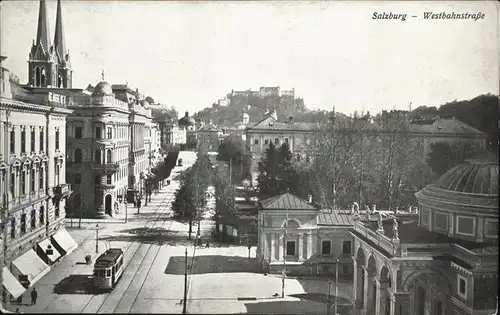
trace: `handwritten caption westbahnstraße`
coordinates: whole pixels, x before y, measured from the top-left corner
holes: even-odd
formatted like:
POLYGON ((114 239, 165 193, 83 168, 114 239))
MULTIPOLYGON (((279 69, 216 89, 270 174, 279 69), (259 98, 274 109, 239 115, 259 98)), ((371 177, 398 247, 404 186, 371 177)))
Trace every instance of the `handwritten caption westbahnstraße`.
POLYGON ((411 15, 398 13, 388 12, 373 12, 372 19, 375 20, 395 20, 406 21, 408 17, 413 19, 418 18, 422 18, 425 20, 470 20, 474 21, 481 20, 485 19, 485 14, 481 12, 474 13, 464 12, 466 13, 448 12, 424 12, 419 15, 411 15))

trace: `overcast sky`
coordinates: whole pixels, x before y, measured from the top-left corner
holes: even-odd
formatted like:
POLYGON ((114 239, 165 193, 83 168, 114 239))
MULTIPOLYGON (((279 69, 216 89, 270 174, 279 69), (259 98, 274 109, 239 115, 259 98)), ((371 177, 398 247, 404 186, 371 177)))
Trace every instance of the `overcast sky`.
MULTIPOLYGON (((66 43, 72 58, 74 87, 84 88, 90 83, 94 85, 100 81, 103 68, 106 81, 115 84, 127 82, 159 102, 174 106, 180 111, 196 111, 208 106, 232 90, 257 89, 261 86, 278 86, 287 90, 293 88, 310 109, 330 109, 334 104, 337 110, 347 113, 356 110, 407 109, 410 101, 414 108, 419 105, 438 105, 456 99, 469 99, 483 93, 499 94, 499 6, 492 2, 339 2, 178 2, 156 1, 63 1, 63 14, 66 43), (423 20, 423 13, 430 11, 485 13, 485 20, 423 20), (372 20, 373 12, 408 13, 407 20, 372 20)), ((1 54, 9 57, 4 64, 26 82, 28 53, 36 33, 39 1, 2 1, 1 6, 1 54)), ((53 40, 57 1, 48 0, 47 7, 51 35, 53 40)))

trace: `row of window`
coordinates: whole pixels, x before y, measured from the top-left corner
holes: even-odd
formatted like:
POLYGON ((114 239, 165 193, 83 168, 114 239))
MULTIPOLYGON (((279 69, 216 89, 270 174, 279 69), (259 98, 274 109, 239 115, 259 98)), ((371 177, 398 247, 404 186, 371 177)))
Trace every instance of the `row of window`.
MULTIPOLYGON (((20 144, 21 154, 27 153, 27 147, 26 130, 22 128, 20 138, 20 144)), ((16 134, 15 130, 11 130, 10 135, 10 153, 15 155, 16 151, 16 134)), ((33 128, 30 132, 30 152, 36 152, 36 133, 33 128)), ((45 144, 44 131, 40 129, 38 138, 39 142, 38 150, 42 152, 45 148, 45 144)), ((60 131, 56 130, 55 137, 55 149, 59 149, 59 132, 60 131)))
MULTIPOLYGON (((286 255, 289 256, 295 256, 297 255, 296 250, 296 241, 294 240, 287 240, 286 249, 286 255)), ((331 255, 332 253, 332 241, 330 240, 322 240, 321 253, 323 255, 331 255)), ((351 241, 343 241, 342 248, 342 254, 347 255, 351 255, 352 249, 352 245, 351 241)))
MULTIPOLYGON (((44 174, 45 170, 44 168, 38 168, 38 187, 35 187, 37 174, 36 170, 37 169, 33 168, 29 170, 21 170, 18 177, 15 173, 11 173, 9 189, 13 197, 17 196, 16 192, 16 188, 18 185, 20 189, 19 193, 21 196, 25 195, 29 192, 33 192, 40 189, 44 189, 46 183, 44 174), (29 175, 29 191, 27 191, 26 182, 29 175)), ((58 185, 59 181, 59 166, 56 166, 55 170, 56 182, 58 185)), ((2 183, 6 183, 6 173, 5 170, 2 174, 2 183)))
MULTIPOLYGON (((36 209, 31 209, 30 224, 31 230, 37 229, 37 221, 39 222, 39 226, 45 225, 45 207, 41 206, 39 209, 38 218, 36 209)), ((20 220, 20 229, 19 231, 21 236, 27 233, 27 213, 22 213, 20 220)), ((16 218, 11 218, 11 228, 10 235, 11 239, 15 239, 17 235, 17 225, 16 218)), ((59 206, 55 206, 55 216, 58 217, 60 216, 59 206)))
MULTIPOLYGON (((280 138, 274 138, 274 143, 275 145, 279 145, 280 143, 280 138)), ((270 139, 265 139, 264 142, 265 145, 269 145, 270 144, 272 140, 270 139)), ((258 145, 259 143, 259 139, 254 139, 254 145, 258 145)), ((289 144, 289 138, 284 138, 284 142, 283 143, 289 144)))

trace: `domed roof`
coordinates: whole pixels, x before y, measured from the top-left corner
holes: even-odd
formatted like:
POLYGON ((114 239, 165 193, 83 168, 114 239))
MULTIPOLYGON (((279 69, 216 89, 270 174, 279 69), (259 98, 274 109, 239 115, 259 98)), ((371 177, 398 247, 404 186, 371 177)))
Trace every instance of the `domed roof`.
POLYGON ((102 81, 96 85, 93 91, 92 96, 96 96, 113 95, 113 93, 112 88, 110 84, 104 81, 102 81))
POLYGON ((441 176, 434 184, 437 187, 446 190, 469 194, 498 195, 499 173, 499 168, 498 159, 493 155, 482 155, 466 161, 466 163, 457 166, 451 169, 441 176))
POLYGON ((191 117, 190 117, 188 112, 186 110, 185 115, 185 116, 180 119, 179 118, 178 125, 181 126, 194 126, 196 124, 195 120, 191 117))

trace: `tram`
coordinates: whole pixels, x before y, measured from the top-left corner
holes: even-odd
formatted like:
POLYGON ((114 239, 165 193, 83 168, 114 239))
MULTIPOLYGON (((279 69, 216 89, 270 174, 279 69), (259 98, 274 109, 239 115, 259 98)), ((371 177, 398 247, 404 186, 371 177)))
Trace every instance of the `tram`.
POLYGON ((123 265, 123 253, 122 249, 116 248, 111 248, 97 258, 94 265, 93 282, 93 286, 97 289, 112 290, 116 285, 123 273, 124 266, 123 265))

